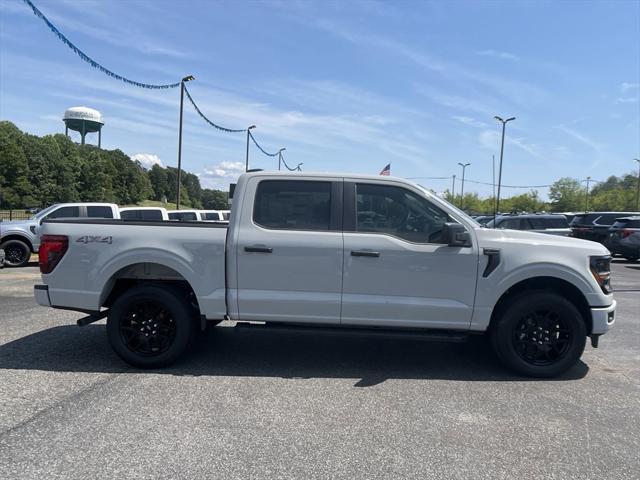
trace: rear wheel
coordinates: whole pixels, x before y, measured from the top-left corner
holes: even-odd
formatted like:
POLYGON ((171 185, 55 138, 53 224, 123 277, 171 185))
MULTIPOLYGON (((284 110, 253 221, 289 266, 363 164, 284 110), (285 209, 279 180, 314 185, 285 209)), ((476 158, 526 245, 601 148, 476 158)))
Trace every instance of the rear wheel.
POLYGON ((107 334, 111 346, 124 361, 139 368, 156 368, 166 366, 174 362, 184 351, 190 343, 195 329, 189 303, 180 291, 168 287, 151 285, 141 285, 132 288, 117 299, 109 310, 107 325, 107 334))
POLYGON ((537 291, 523 293, 513 298, 506 307, 492 330, 492 344, 498 356, 508 367, 520 374, 535 377, 552 377, 564 373, 578 361, 584 349, 586 341, 586 327, 581 314, 573 304, 561 296, 550 292, 537 291))
POLYGON ((30 259, 31 251, 29 246, 24 241, 14 239, 13 240, 9 240, 1 244, 0 246, 5 252, 5 265, 9 267, 21 267, 26 265, 30 259))

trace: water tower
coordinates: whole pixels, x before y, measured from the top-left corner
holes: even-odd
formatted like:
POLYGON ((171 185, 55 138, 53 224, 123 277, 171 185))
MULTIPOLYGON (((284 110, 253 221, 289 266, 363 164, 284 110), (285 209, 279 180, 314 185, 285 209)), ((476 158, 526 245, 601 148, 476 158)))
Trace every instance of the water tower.
POLYGON ((87 133, 98 132, 98 146, 100 149, 101 143, 101 129, 104 124, 101 113, 97 110, 82 106, 80 107, 73 107, 66 110, 64 114, 63 120, 65 124, 65 134, 68 135, 68 130, 71 130, 79 132, 81 136, 81 144, 85 145, 85 137, 87 133))

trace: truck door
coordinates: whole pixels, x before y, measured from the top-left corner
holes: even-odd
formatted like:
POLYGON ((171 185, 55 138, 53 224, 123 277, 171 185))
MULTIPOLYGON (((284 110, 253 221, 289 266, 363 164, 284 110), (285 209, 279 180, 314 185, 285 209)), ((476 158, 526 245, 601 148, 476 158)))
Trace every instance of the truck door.
POLYGON ((474 302, 478 264, 477 244, 471 247, 451 247, 444 243, 441 237, 444 223, 455 221, 450 215, 420 192, 401 184, 349 181, 345 178, 344 189, 345 214, 344 219, 344 267, 342 313, 342 324, 402 327, 425 327, 459 329, 467 329, 470 324, 474 302))
POLYGON ((315 178, 258 177, 248 180, 237 226, 236 252, 238 317, 243 320, 336 324, 340 322, 343 256, 342 211, 342 180, 315 178))

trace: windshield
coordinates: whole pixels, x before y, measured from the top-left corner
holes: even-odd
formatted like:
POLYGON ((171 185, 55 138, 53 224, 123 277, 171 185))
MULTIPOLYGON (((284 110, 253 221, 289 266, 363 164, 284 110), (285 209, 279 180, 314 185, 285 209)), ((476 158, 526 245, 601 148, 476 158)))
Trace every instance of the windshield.
POLYGON ((430 192, 431 191, 422 185, 418 185, 422 191, 426 194, 427 198, 436 202, 454 211, 457 216, 462 217, 467 221, 470 222, 476 226, 481 227, 482 225, 463 211, 453 205, 444 199, 437 196, 430 192))
POLYGON ((42 210, 31 217, 31 220, 38 220, 42 218, 52 211, 52 210, 58 206, 58 204, 54 204, 42 210))

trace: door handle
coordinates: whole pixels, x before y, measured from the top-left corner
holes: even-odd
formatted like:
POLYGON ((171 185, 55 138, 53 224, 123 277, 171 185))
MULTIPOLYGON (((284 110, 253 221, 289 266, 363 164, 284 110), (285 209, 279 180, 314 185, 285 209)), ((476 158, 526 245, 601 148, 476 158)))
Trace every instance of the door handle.
POLYGON ((380 253, 376 251, 366 250, 352 250, 351 252, 351 256, 358 257, 380 257, 380 253))
POLYGON ((244 249, 245 252, 256 253, 272 253, 273 249, 271 247, 261 246, 245 246, 244 249))

